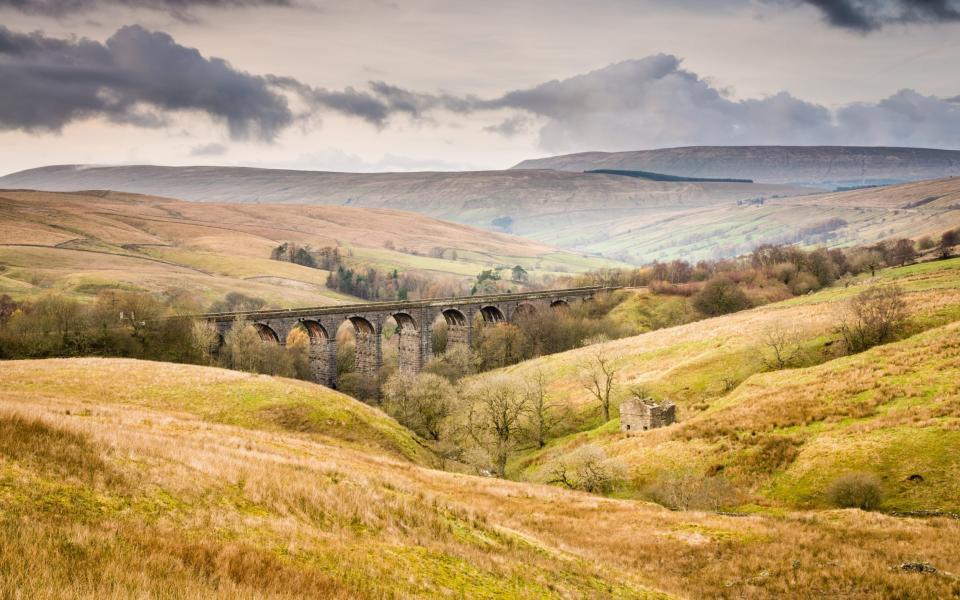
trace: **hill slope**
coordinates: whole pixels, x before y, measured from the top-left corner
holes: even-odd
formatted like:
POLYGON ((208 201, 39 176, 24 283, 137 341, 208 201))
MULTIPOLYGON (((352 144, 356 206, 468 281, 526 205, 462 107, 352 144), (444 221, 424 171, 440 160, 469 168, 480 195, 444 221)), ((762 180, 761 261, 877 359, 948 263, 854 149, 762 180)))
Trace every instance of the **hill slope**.
MULTIPOLYGON (((269 422, 229 424, 234 415, 260 414, 262 406, 308 405, 316 410, 376 414, 333 392, 289 399, 290 386, 310 385, 201 368, 132 361, 86 359, 0 363, 0 589, 14 589, 25 596, 69 598, 136 596, 235 598, 356 597, 587 598, 665 598, 656 589, 682 597, 807 597, 815 595, 947 597, 958 590, 952 579, 889 569, 907 560, 925 560, 948 572, 960 570, 954 545, 960 522, 905 520, 853 511, 739 518, 663 509, 643 503, 607 499, 546 487, 432 471, 388 455, 375 443, 361 450, 362 435, 346 443, 335 439, 346 430, 319 419, 320 433, 295 433, 269 422), (215 381, 193 391, 191 381, 215 381), (172 393, 158 385, 172 379, 172 393)), ((375 417, 356 433, 384 431, 375 417)))
MULTIPOLYGON (((523 170, 476 173, 423 173, 351 174, 206 167, 91 167, 63 166, 36 169, 0 178, 0 184, 58 190, 113 189, 177 196, 188 200, 254 202, 305 202, 406 210, 494 231, 506 230, 542 244, 638 264, 678 258, 693 260, 738 255, 764 242, 828 245, 870 244, 893 237, 916 237, 960 225, 960 177, 836 193, 811 195, 812 189, 767 184, 660 182, 619 175, 523 170)), ((383 241, 389 234, 367 232, 371 238, 383 241)), ((382 222, 384 230, 398 231, 398 224, 382 222)), ((251 212, 257 209, 237 208, 237 212, 251 212)))
POLYGON ((413 173, 339 173, 215 167, 171 167, 149 166, 99 167, 69 165, 38 168, 0 177, 0 187, 63 191, 106 189, 180 198, 195 201, 291 203, 343 205, 404 210, 482 228, 507 231, 556 246, 573 249, 584 239, 600 236, 619 219, 639 215, 734 203, 742 199, 791 195, 810 191, 794 187, 732 183, 668 183, 623 176, 546 171, 433 172, 413 173))
POLYGON ((717 147, 686 147, 624 152, 589 152, 526 160, 516 165, 513 169, 554 169, 560 171, 582 172, 597 169, 642 170, 676 176, 751 179, 757 182, 825 186, 861 185, 940 178, 960 174, 960 151, 918 148, 876 147, 786 146, 721 146, 717 147))
POLYGON ((356 265, 369 265, 380 269, 418 272, 443 278, 470 279, 486 267, 521 264, 533 275, 579 271, 612 264, 608 261, 560 251, 542 244, 507 235, 483 231, 414 214, 386 209, 284 205, 203 204, 111 192, 61 193, 0 191, 0 267, 0 292, 20 296, 41 293, 50 286, 75 294, 93 293, 105 287, 124 286, 158 291, 178 287, 197 292, 210 301, 233 289, 261 297, 279 306, 318 305, 347 299, 325 288, 327 272, 269 259, 271 250, 284 241, 315 247, 335 246, 356 265))
POLYGON ((857 356, 833 358, 830 350, 849 298, 864 288, 864 284, 835 288, 789 301, 521 363, 506 370, 523 378, 543 374, 552 401, 570 411, 560 437, 543 451, 534 451, 516 461, 515 470, 535 480, 544 466, 587 442, 599 444, 629 465, 628 493, 638 494, 661 475, 692 472, 700 476, 722 472, 746 494, 742 501, 792 506, 823 506, 825 485, 846 469, 867 468, 879 472, 888 488, 887 509, 960 509, 956 485, 960 464, 960 386, 957 338, 960 331, 960 258, 883 271, 876 281, 902 285, 912 315, 908 333, 918 334, 857 356), (634 388, 678 403, 682 424, 630 437, 620 433, 618 420, 600 423, 596 405, 580 382, 580 369, 598 351, 609 357, 618 370, 616 403, 626 399, 634 388), (804 357, 798 360, 809 368, 770 372, 768 335, 781 330, 804 357), (909 486, 904 478, 919 473, 924 482, 909 486))
POLYGON ((733 203, 703 207, 684 207, 671 212, 638 213, 610 224, 604 236, 575 245, 579 249, 635 262, 680 258, 691 260, 748 253, 759 244, 766 243, 833 247, 855 245, 868 245, 894 238, 918 238, 924 235, 938 236, 943 230, 960 226, 960 176, 850 191, 767 199, 761 203, 733 203))

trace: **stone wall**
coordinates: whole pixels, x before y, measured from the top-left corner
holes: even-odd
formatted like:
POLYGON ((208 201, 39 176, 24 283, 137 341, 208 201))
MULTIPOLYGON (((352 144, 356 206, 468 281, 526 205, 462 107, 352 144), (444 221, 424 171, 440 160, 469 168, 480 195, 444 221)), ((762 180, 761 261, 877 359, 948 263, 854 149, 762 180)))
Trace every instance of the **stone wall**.
POLYGON ((414 374, 422 371, 424 358, 421 343, 421 334, 416 329, 409 327, 401 326, 398 343, 398 367, 400 372, 404 374, 414 374))
POLYGON ((336 350, 335 343, 331 340, 325 338, 317 340, 311 337, 311 342, 309 348, 309 357, 310 367, 314 382, 329 387, 336 387, 336 359, 335 354, 336 350))
POLYGON ((379 371, 382 366, 382 354, 381 337, 378 327, 372 331, 364 330, 355 330, 355 337, 356 358, 355 367, 356 372, 366 379, 376 379, 379 375, 379 371))

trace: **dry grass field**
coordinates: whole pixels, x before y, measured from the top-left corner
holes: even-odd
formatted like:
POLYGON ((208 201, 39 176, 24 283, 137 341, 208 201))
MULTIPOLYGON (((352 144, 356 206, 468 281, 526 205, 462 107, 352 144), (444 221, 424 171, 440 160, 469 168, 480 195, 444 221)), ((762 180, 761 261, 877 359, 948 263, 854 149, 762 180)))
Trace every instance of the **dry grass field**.
POLYGON ((553 244, 567 247, 567 240, 580 239, 569 247, 613 257, 642 261, 711 258, 718 253, 731 256, 747 253, 760 243, 793 243, 798 241, 813 246, 841 247, 872 244, 899 237, 917 239, 925 235, 937 236, 945 230, 960 225, 960 177, 948 178, 842 192, 767 198, 762 205, 729 202, 710 205, 680 204, 668 210, 638 211, 612 220, 594 240, 573 228, 555 228, 553 238, 539 238, 553 244), (825 236, 818 236, 808 231, 832 223, 834 228, 825 236))
POLYGON ((394 210, 323 206, 197 203, 111 192, 54 193, 4 190, 0 194, 0 292, 21 298, 54 289, 78 296, 91 295, 101 289, 113 287, 161 291, 179 287, 214 300, 233 290, 260 297, 282 307, 337 303, 348 298, 325 288, 327 272, 269 259, 271 249, 286 241, 318 248, 335 245, 356 264, 459 280, 472 279, 481 269, 522 264, 533 276, 577 272, 616 263, 560 251, 542 244, 394 210), (443 249, 443 256, 430 257, 435 248, 443 249))
MULTIPOLYGON (((897 511, 960 512, 960 258, 885 270, 784 302, 536 359, 502 370, 526 380, 543 373, 550 401, 564 408, 564 421, 544 449, 519 453, 509 467, 517 482, 446 472, 428 445, 380 411, 334 391, 304 382, 188 365, 96 358, 0 362, 0 598, 439 598, 942 598, 960 596, 959 521, 946 515, 923 518, 896 516, 897 511), (680 424, 630 437, 619 432, 618 418, 603 424, 580 379, 584 363, 599 352, 611 358, 618 370, 615 406, 637 389, 678 403, 680 424), (899 340, 850 357, 831 351, 848 300, 872 284, 901 286, 912 316, 899 340), (608 498, 542 484, 545 465, 590 443, 627 467, 622 485, 608 498), (645 501, 650 486, 666 475, 721 476, 733 486, 737 498, 717 511, 671 510, 645 501), (834 479, 850 471, 875 473, 884 492, 878 511, 834 510, 826 492, 834 479), (766 336, 784 330, 805 357, 794 369, 770 369, 766 336), (903 570, 904 563, 934 565, 936 573, 903 570)), ((297 220, 318 228, 325 210, 270 219, 268 206, 199 205, 113 194, 98 196, 17 192, 25 197, 0 200, 7 246, 0 246, 0 291, 25 297, 56 288, 81 297, 109 287, 158 290, 170 286, 194 286, 212 297, 236 289, 291 303, 316 301, 325 273, 259 256, 280 239, 322 245, 297 220)), ((490 248, 483 233, 463 253, 498 261, 496 250, 543 268, 552 260, 590 266, 512 238, 490 248)), ((396 250, 363 245, 362 234, 348 246, 388 265, 396 250)), ((615 316, 627 322, 642 320, 640 302, 627 302, 615 316)), ((440 223, 433 239, 456 239, 459 227, 440 223)), ((490 263, 406 257, 475 266, 490 263)))
POLYGON ((914 181, 960 174, 960 152, 952 150, 900 147, 812 146, 739 146, 693 146, 617 152, 584 152, 524 160, 512 169, 554 169, 562 171, 582 172, 596 169, 637 170, 692 177, 744 178, 767 183, 802 183, 822 187, 832 187, 840 184, 848 186, 880 181, 914 181))
POLYGON ((867 278, 781 303, 529 361, 504 370, 526 380, 543 373, 551 400, 568 412, 554 439, 545 449, 521 454, 512 467, 518 476, 537 481, 548 464, 587 443, 598 444, 629 467, 624 495, 643 496, 643 490, 665 475, 722 473, 741 491, 740 506, 826 507, 825 491, 832 479, 847 471, 868 470, 879 474, 885 489, 884 508, 892 510, 960 510, 960 386, 957 340, 960 336, 960 258, 882 271, 873 279, 867 278), (904 289, 911 316, 904 339, 846 358, 831 351, 848 299, 872 283, 896 283, 904 289), (678 403, 681 423, 675 427, 631 436, 620 433, 618 418, 602 424, 596 403, 581 383, 583 368, 598 352, 610 358, 618 371, 613 403, 620 403, 636 390, 678 403), (798 355, 798 368, 774 370, 767 336, 778 331, 788 336, 798 355))
MULTIPOLYGON (((96 167, 69 165, 34 169, 0 178, 0 186, 57 190, 108 189, 173 196, 202 203, 235 202, 228 223, 243 222, 254 232, 266 214, 280 226, 297 231, 308 226, 297 217, 313 212, 304 205, 339 205, 320 209, 321 218, 346 223, 351 215, 371 214, 376 228, 361 222, 359 237, 348 232, 357 226, 349 223, 345 231, 331 225, 332 236, 363 247, 382 248, 388 239, 400 247, 428 249, 435 246, 460 247, 446 242, 456 226, 444 224, 443 231, 417 236, 424 226, 408 227, 396 211, 401 210, 493 231, 507 230, 540 244, 639 264, 672 259, 696 260, 739 255, 764 242, 837 246, 866 245, 897 237, 918 238, 960 225, 960 176, 836 193, 818 193, 823 189, 760 183, 664 182, 626 176, 523 169, 466 173, 334 173, 212 167, 166 167, 144 166, 96 167), (301 204, 292 212, 277 205, 289 203, 301 204), (351 211, 347 207, 363 207, 371 213, 351 211), (274 203, 266 211, 257 203, 274 203)), ((460 261, 490 262, 490 254, 516 256, 515 263, 526 254, 501 238, 488 238, 483 248, 475 248, 476 230, 467 229, 466 240, 460 261)), ((537 268, 544 270, 578 270, 599 264, 583 265, 568 254, 556 254, 537 268)), ((933 169, 910 170, 907 179, 944 176, 952 167, 943 164, 933 169)), ((203 215, 206 208, 195 207, 184 214, 203 215)), ((824 174, 824 164, 815 160, 810 166, 824 174)), ((389 254, 394 264, 405 257, 389 254)), ((755 167, 755 159, 743 163, 755 167)), ((543 247, 533 252, 542 257, 543 247)))
POLYGON ((358 597, 591 598, 947 597, 960 593, 960 559, 954 550, 960 523, 945 519, 904 519, 856 510, 804 512, 739 517, 669 510, 638 501, 608 499, 551 487, 446 473, 420 466, 422 456, 407 451, 409 438, 376 411, 338 394, 297 382, 203 368, 126 360, 73 359, 0 363, 0 589, 10 598, 201 597, 228 598, 358 597), (909 573, 894 567, 914 560, 936 565, 938 573, 909 573), (307 406, 313 411, 311 418, 287 418, 307 406))

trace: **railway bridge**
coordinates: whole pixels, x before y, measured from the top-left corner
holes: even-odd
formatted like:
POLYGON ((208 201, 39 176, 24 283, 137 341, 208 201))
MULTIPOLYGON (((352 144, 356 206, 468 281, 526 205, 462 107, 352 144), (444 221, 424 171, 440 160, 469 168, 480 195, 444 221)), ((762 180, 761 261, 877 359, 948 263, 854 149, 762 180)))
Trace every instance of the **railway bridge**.
POLYGON ((433 355, 432 334, 433 324, 441 315, 448 328, 448 348, 458 345, 470 346, 475 320, 479 318, 489 324, 510 322, 523 312, 555 309, 592 298, 597 293, 613 289, 598 286, 523 293, 486 295, 403 301, 379 302, 306 308, 204 314, 197 316, 215 325, 222 341, 223 337, 238 318, 244 318, 256 329, 264 343, 285 344, 288 334, 300 327, 309 337, 309 359, 314 382, 330 387, 336 387, 336 333, 344 322, 349 321, 354 329, 356 348, 356 370, 364 377, 376 378, 382 366, 382 334, 385 323, 391 318, 396 322, 399 338, 399 370, 405 373, 418 373, 433 355))

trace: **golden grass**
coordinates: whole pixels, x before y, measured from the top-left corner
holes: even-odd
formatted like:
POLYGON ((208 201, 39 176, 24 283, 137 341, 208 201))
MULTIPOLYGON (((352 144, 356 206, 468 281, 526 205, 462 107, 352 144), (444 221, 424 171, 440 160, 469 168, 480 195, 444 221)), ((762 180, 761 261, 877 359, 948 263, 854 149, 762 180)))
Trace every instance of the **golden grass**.
POLYGON ((482 269, 522 264, 532 275, 582 271, 616 263, 556 250, 540 243, 436 220, 420 215, 385 209, 323 206, 198 203, 120 193, 65 193, 5 191, 0 194, 0 263, 24 281, 42 274, 45 284, 25 287, 0 281, 0 291, 18 298, 41 293, 45 285, 70 293, 89 296, 88 279, 106 285, 114 282, 152 291, 163 291, 173 287, 185 288, 210 300, 232 290, 260 296, 280 306, 320 305, 349 299, 325 288, 327 272, 269 259, 271 249, 286 241, 314 247, 339 246, 343 254, 386 271, 398 270, 438 274, 449 278, 470 279, 482 269), (429 258, 433 248, 446 248, 445 258, 429 258), (452 250, 459 252, 459 260, 452 260, 452 250))
MULTIPOLYGON (((754 375, 704 413, 693 414, 676 426, 630 437, 613 431, 590 439, 631 466, 633 491, 641 490, 663 472, 722 473, 746 494, 742 501, 813 507, 828 506, 825 492, 833 479, 848 471, 869 471, 881 477, 885 494, 882 509, 960 511, 960 323, 955 323, 856 356, 838 359, 816 367, 754 375), (921 481, 910 481, 911 475, 920 475, 921 481)), ((550 450, 538 463, 577 444, 575 438, 550 450)))
MULTIPOLYGON (((357 300, 328 290, 319 283, 311 283, 317 276, 318 271, 297 266, 302 272, 294 277, 251 277, 245 279, 224 274, 214 275, 185 265, 169 264, 153 261, 150 257, 95 253, 58 248, 0 246, 0 263, 8 268, 0 279, 0 294, 6 293, 18 299, 41 296, 52 291, 89 298, 99 289, 112 288, 153 291, 186 290, 207 303, 222 299, 227 292, 235 291, 262 298, 278 306, 326 305, 357 300)), ((284 272, 286 268, 280 267, 277 271, 284 272)))
MULTIPOLYGON (((783 597, 947 597, 960 591, 956 581, 945 576, 903 573, 889 568, 905 561, 926 561, 946 571, 960 572, 954 545, 960 526, 955 521, 898 519, 854 510, 735 518, 694 512, 672 512, 641 502, 606 499, 549 487, 438 472, 368 449, 268 428, 235 427, 198 417, 191 398, 175 400, 140 391, 143 381, 166 381, 184 367, 143 362, 62 360, 0 363, 0 426, 17 430, 20 441, 40 435, 50 450, 18 450, 20 443, 0 445, 0 588, 32 598, 147 597, 323 597, 630 598, 653 597, 656 590, 682 597, 754 598, 783 597), (78 367, 94 382, 98 374, 124 372, 129 376, 103 386, 95 397, 73 389, 78 367), (79 462, 55 472, 50 465, 66 453, 77 453, 79 462), (13 381, 26 382, 11 393, 13 381)), ((203 403, 232 405, 226 388, 198 388, 203 403)), ((204 370, 203 379, 222 376, 216 370, 204 370)))
POLYGON ((599 444, 628 466, 629 478, 621 494, 638 497, 664 473, 722 474, 742 491, 741 503, 760 503, 768 506, 825 507, 824 491, 832 479, 850 470, 872 470, 882 477, 886 497, 882 507, 889 510, 934 509, 960 511, 960 366, 956 340, 960 335, 960 259, 881 271, 874 280, 862 278, 849 288, 841 286, 777 304, 529 361, 506 369, 524 379, 543 372, 551 400, 571 410, 547 449, 527 451, 512 463, 511 472, 524 479, 539 480, 544 465, 586 443, 599 444), (896 282, 904 288, 913 315, 907 334, 928 331, 855 357, 835 359, 826 343, 836 337, 833 332, 845 309, 845 302, 871 282, 896 282), (602 425, 595 401, 581 385, 580 366, 598 350, 613 358, 619 368, 617 402, 638 389, 679 403, 681 425, 636 436, 621 435, 617 419, 602 425), (790 332, 820 366, 766 373, 764 336, 778 326, 790 332), (923 476, 922 484, 908 479, 911 475, 923 476))
POLYGON ((10 401, 32 402, 40 395, 46 399, 67 398, 91 407, 98 404, 105 398, 110 398, 110 402, 193 415, 208 422, 228 424, 271 431, 285 431, 305 434, 332 444, 350 444, 423 463, 433 458, 411 433, 380 411, 331 389, 298 380, 277 378, 216 368, 124 359, 82 358, 3 362, 0 371, 0 387, 4 398, 10 401))

